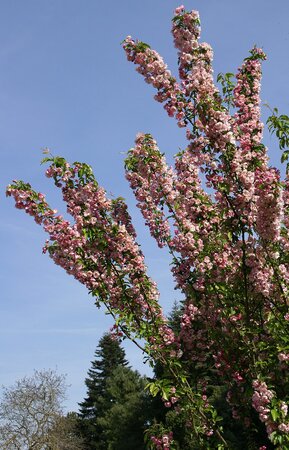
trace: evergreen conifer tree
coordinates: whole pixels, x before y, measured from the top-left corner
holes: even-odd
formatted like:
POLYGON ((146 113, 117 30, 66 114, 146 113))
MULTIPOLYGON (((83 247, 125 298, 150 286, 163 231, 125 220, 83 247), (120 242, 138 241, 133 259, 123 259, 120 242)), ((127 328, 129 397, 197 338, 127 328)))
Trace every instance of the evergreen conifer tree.
POLYGON ((145 388, 147 381, 145 377, 141 376, 138 372, 126 367, 120 366, 113 370, 112 376, 107 379, 107 393, 110 397, 110 406, 105 413, 99 420, 103 428, 103 432, 106 437, 107 450, 145 450, 144 437, 144 432, 152 422, 152 417, 151 398, 145 388))
POLYGON ((80 408, 79 417, 79 427, 80 433, 85 442, 85 449, 90 450, 107 450, 107 446, 103 428, 99 419, 104 416, 110 405, 110 395, 107 391, 107 380, 112 374, 114 370, 120 366, 125 367, 129 364, 125 358, 125 353, 118 341, 113 338, 110 334, 106 334, 99 340, 99 345, 95 353, 95 360, 91 362, 92 365, 88 372, 85 382, 87 389, 87 396, 83 402, 79 403, 80 408))

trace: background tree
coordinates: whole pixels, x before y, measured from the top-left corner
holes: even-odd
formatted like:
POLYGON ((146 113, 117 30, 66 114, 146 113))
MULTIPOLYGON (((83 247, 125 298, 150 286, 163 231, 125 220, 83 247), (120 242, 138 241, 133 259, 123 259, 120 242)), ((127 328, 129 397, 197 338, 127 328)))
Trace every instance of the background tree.
POLYGON ((115 369, 107 380, 106 387, 106 395, 109 400, 108 407, 103 416, 98 418, 98 423, 102 426, 104 435, 106 436, 107 450, 140 450, 145 448, 144 441, 144 433, 146 429, 151 422, 151 400, 145 390, 145 386, 148 381, 137 372, 127 367, 120 366, 115 369))
POLYGON ((90 450, 139 450, 144 449, 144 432, 155 420, 159 420, 158 413, 161 401, 151 398, 145 388, 148 380, 129 367, 124 352, 118 340, 106 333, 100 340, 99 345, 95 353, 96 358, 92 363, 92 367, 89 371, 85 383, 88 389, 86 398, 80 405, 80 410, 78 427, 84 442, 84 448, 90 450))
POLYGON ((121 347, 118 341, 109 334, 105 334, 100 340, 95 353, 95 359, 91 364, 85 383, 87 388, 87 397, 79 404, 80 408, 80 420, 79 425, 81 434, 85 441, 86 449, 106 449, 105 439, 103 435, 103 428, 97 419, 102 416, 108 407, 109 399, 107 396, 106 387, 107 380, 111 375, 114 369, 120 366, 125 367, 128 363, 125 357, 125 352, 121 347))
POLYGON ((8 388, 4 388, 0 405, 0 437, 1 449, 6 450, 41 450, 46 447, 49 441, 49 432, 54 427, 62 413, 62 404, 65 397, 66 386, 65 381, 65 376, 57 374, 54 370, 43 370, 39 371, 35 371, 33 376, 20 379, 15 384, 8 388))
POLYGON ((56 419, 52 429, 48 432, 48 441, 47 450, 84 450, 84 444, 83 439, 79 436, 78 427, 78 417, 76 412, 72 412, 64 416, 60 416, 56 419))

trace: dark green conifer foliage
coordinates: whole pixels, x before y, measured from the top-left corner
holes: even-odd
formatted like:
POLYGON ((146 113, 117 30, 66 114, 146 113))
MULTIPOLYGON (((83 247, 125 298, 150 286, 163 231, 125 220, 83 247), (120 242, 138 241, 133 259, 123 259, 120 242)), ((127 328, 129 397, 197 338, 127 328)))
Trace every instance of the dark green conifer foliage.
POLYGON ((148 394, 145 390, 145 386, 148 381, 137 372, 127 367, 120 366, 114 370, 112 375, 107 381, 107 394, 110 398, 110 405, 105 414, 98 420, 103 428, 107 444, 107 450, 145 450, 144 439, 144 432, 150 423, 149 415, 151 414, 150 398, 148 394))
POLYGON ((95 360, 91 362, 92 365, 88 372, 85 382, 87 389, 87 396, 82 403, 79 404, 80 408, 79 417, 79 427, 80 433, 85 442, 85 450, 107 450, 107 445, 104 431, 99 419, 104 416, 107 411, 110 407, 111 400, 110 395, 107 391, 107 380, 112 374, 115 369, 119 367, 125 367, 128 363, 125 357, 125 353, 118 341, 113 338, 110 334, 106 334, 99 340, 99 345, 95 353, 95 360))
POLYGON ((168 322, 174 333, 179 334, 181 327, 181 318, 184 313, 184 308, 182 302, 179 302, 179 303, 175 300, 172 307, 172 311, 169 313, 168 318, 168 322))

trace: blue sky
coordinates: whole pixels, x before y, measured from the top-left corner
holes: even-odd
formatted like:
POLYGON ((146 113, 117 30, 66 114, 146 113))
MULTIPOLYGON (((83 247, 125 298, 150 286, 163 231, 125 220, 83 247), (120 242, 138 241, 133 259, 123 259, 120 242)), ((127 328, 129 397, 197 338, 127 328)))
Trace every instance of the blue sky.
MULTIPOLYGON (((120 43, 129 34, 151 44, 165 59, 172 70, 176 72, 176 54, 170 33, 170 21, 173 11, 179 4, 172 0, 118 1, 99 2, 95 0, 0 0, 0 142, 1 214, 0 219, 1 245, 0 352, 0 384, 7 385, 36 369, 51 368, 66 374, 69 385, 67 407, 72 411, 85 396, 84 380, 99 339, 112 323, 103 311, 98 311, 84 289, 40 251, 46 238, 40 227, 29 217, 15 209, 11 200, 5 198, 5 187, 13 178, 28 181, 38 190, 46 193, 52 206, 64 212, 59 192, 44 175, 44 168, 39 165, 44 147, 49 147, 53 154, 62 155, 71 161, 80 160, 91 164, 99 181, 109 192, 126 197, 137 229, 151 274, 159 284, 162 302, 167 312, 178 295, 174 290, 168 268, 169 261, 165 252, 158 250, 144 226, 124 176, 123 165, 124 154, 133 144, 136 133, 140 131, 152 133, 170 161, 179 148, 185 145, 184 134, 153 99, 153 89, 144 83, 132 64, 127 62, 120 43)), ((241 0, 188 0, 185 4, 186 8, 200 10, 202 25, 202 39, 213 46, 215 74, 228 71, 234 72, 254 44, 263 47, 268 56, 264 66, 261 100, 277 107, 284 113, 289 112, 289 89, 288 85, 289 63, 289 0, 241 0)), ((147 372, 138 351, 128 344, 127 355, 132 365, 143 373, 147 372)), ((266 134, 265 138, 273 164, 279 166, 280 155, 275 141, 266 134)))

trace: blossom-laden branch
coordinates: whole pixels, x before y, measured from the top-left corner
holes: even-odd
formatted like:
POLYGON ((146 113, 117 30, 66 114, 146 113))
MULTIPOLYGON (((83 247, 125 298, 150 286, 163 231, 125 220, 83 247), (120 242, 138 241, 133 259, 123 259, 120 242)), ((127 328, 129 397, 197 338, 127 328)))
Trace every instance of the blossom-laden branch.
POLYGON ((75 220, 73 225, 49 207, 43 194, 39 194, 32 190, 30 185, 22 182, 16 182, 7 188, 7 194, 15 198, 17 208, 25 210, 28 214, 32 215, 37 223, 41 224, 50 237, 44 248, 44 252, 48 251, 54 262, 62 267, 79 281, 85 285, 98 301, 109 301, 110 306, 114 309, 123 326, 129 326, 138 333, 138 337, 142 337, 142 327, 148 322, 152 323, 156 329, 163 327, 164 345, 174 341, 173 334, 167 326, 158 303, 158 292, 155 284, 147 275, 143 256, 138 245, 135 241, 135 234, 126 206, 122 200, 112 201, 106 197, 105 191, 97 183, 91 171, 90 167, 85 164, 76 163, 71 166, 62 158, 52 158, 52 163, 46 173, 48 177, 54 178, 56 185, 62 188, 63 198, 67 205, 67 210, 75 220), (173 335, 169 341, 169 334, 173 335))

